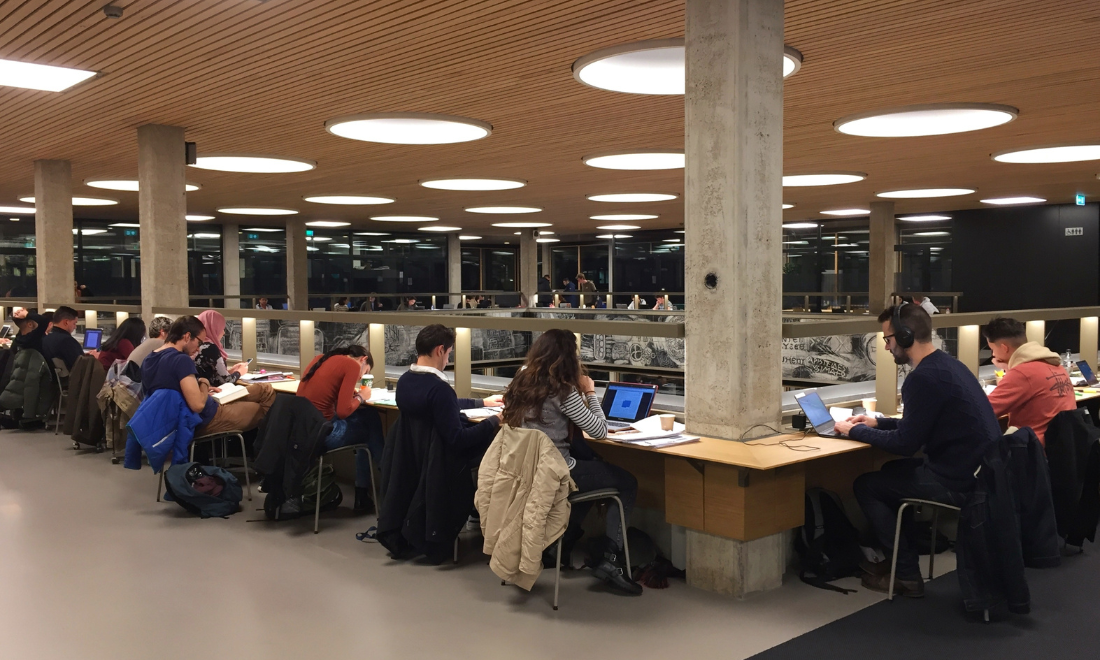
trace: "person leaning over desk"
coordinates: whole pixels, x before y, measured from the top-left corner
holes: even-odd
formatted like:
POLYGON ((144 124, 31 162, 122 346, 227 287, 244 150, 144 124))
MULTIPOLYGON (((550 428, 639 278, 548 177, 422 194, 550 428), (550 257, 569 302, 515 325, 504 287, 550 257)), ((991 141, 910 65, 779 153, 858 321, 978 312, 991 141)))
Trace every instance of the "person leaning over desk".
MULTIPOLYGON (((854 483, 853 491, 878 540, 889 556, 892 550, 898 511, 902 498, 919 498, 962 507, 974 485, 976 472, 988 447, 1002 435, 995 414, 976 377, 959 361, 933 346, 930 315, 914 303, 890 307, 879 315, 886 346, 897 365, 910 364, 913 368, 901 387, 905 413, 901 420, 860 415, 835 424, 836 432, 896 455, 911 456, 922 450, 925 457, 890 461, 879 471, 861 475, 854 483)), ((925 592, 916 550, 907 541, 907 531, 903 529, 898 546, 895 593, 911 597, 922 597, 925 592)), ((862 562, 864 587, 885 593, 889 587, 890 562, 862 562)), ((903 527, 912 523, 908 515, 903 527)))

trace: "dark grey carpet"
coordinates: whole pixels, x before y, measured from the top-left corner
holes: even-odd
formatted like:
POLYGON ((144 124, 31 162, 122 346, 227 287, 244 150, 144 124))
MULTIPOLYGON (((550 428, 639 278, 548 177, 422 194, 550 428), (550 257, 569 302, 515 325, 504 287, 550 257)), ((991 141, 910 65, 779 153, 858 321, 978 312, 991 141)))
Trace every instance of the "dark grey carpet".
POLYGON ((1032 660, 1039 658, 1100 658, 1100 548, 1086 544, 1086 554, 1064 558, 1061 568, 1028 571, 1027 576, 1032 599, 1030 616, 995 614, 988 625, 964 614, 956 573, 947 574, 926 585, 926 596, 922 599, 904 599, 882 602, 754 656, 752 660, 812 659, 817 660, 855 660, 876 658, 934 660, 963 659, 1032 660))

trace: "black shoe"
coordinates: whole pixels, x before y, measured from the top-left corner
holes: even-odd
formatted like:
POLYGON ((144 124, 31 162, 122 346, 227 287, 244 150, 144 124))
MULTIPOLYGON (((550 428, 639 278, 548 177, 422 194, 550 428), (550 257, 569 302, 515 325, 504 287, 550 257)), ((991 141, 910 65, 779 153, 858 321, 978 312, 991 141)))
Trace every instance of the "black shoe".
POLYGON ((623 569, 617 565, 617 555, 613 553, 606 553, 603 559, 593 569, 593 573, 614 590, 625 595, 637 596, 642 594, 643 589, 641 585, 633 581, 629 576, 625 575, 623 569))
POLYGON ((371 489, 363 487, 355 487, 355 496, 353 508, 356 513, 368 513, 374 510, 375 506, 371 494, 371 489))

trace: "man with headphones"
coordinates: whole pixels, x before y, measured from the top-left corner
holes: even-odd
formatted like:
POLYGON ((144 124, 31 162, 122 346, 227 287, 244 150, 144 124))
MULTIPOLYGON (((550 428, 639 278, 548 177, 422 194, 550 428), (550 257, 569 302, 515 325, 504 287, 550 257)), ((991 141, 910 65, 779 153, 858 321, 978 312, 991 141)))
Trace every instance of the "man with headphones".
MULTIPOLYGON (((996 416, 977 378, 960 362, 932 345, 931 317, 916 304, 904 303, 886 310, 878 317, 883 329, 885 343, 896 364, 913 366, 902 387, 904 415, 901 419, 877 418, 861 415, 835 424, 836 431, 896 455, 911 457, 922 451, 924 456, 891 461, 879 471, 862 475, 854 482, 854 493, 881 546, 891 555, 899 505, 903 498, 918 498, 962 506, 975 482, 974 474, 987 450, 1001 435, 996 416)), ((907 534, 904 530, 899 541, 895 593, 911 597, 923 597, 924 591, 916 548, 907 542, 907 534)), ((869 589, 886 592, 889 585, 890 562, 863 562, 863 585, 869 589)))

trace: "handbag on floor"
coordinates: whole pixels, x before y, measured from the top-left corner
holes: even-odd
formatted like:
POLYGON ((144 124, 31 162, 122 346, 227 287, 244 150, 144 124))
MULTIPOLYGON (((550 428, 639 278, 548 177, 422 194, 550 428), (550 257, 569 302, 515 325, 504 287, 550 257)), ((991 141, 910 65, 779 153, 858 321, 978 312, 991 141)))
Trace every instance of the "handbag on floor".
POLYGON ((864 558, 859 543, 859 532, 849 519, 837 494, 821 488, 807 488, 805 498, 805 521, 795 538, 795 546, 800 558, 800 580, 813 586, 846 594, 854 591, 828 584, 837 579, 859 575, 859 563, 864 558))

